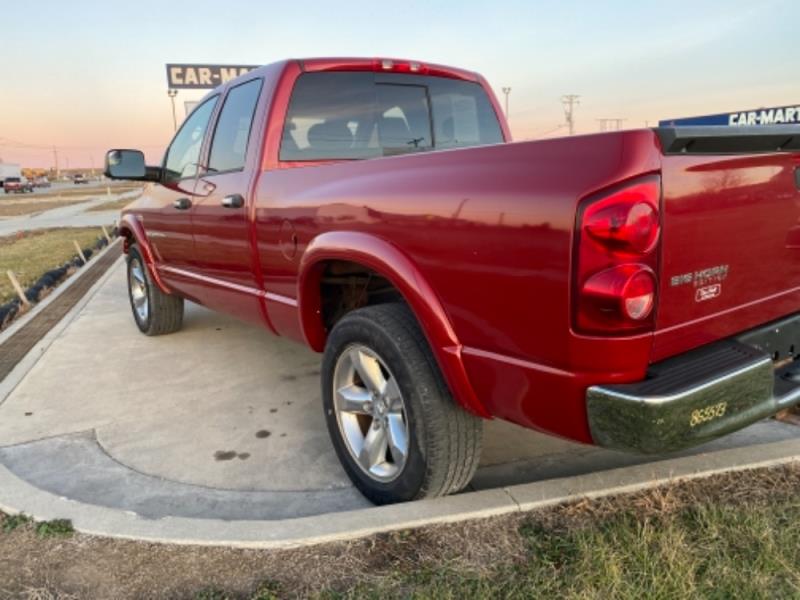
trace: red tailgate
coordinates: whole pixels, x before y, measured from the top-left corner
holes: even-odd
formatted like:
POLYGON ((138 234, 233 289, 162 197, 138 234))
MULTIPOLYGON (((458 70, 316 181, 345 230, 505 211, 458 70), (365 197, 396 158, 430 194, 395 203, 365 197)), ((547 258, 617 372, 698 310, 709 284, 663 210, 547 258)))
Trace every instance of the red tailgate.
POLYGON ((658 360, 742 331, 800 310, 800 195, 797 171, 800 155, 788 152, 744 155, 701 154, 697 155, 666 155, 663 159, 663 224, 661 277, 653 360, 658 360))

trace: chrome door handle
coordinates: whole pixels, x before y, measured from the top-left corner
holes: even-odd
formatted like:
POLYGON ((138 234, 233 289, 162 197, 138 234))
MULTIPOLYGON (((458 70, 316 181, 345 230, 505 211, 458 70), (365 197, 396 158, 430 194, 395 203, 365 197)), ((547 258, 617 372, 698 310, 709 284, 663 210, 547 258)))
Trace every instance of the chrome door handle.
POLYGON ((226 208, 241 208, 244 204, 244 198, 239 194, 232 194, 224 197, 221 202, 221 205, 226 208))
POLYGON ((178 210, 186 210, 192 207, 192 201, 188 198, 183 197, 178 199, 173 202, 173 207, 178 210))

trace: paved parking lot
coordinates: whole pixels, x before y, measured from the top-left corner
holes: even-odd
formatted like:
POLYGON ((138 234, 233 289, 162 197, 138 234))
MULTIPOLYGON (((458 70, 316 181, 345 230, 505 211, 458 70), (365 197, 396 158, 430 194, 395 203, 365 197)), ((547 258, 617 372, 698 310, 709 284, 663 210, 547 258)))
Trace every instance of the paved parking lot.
MULTIPOLYGON (((0 404, 0 464, 27 483, 58 496, 100 506, 127 510, 145 518, 186 517, 206 519, 271 520, 349 510, 367 506, 367 502, 353 489, 333 453, 320 409, 319 374, 320 356, 303 347, 189 303, 182 332, 153 339, 141 335, 134 326, 127 302, 123 263, 119 262, 94 294, 11 393, 0 404)), ((630 465, 648 460, 555 439, 502 422, 488 422, 483 461, 470 489, 483 489, 580 474, 630 465)), ((800 428, 774 421, 767 421, 690 453, 798 438, 800 428)))

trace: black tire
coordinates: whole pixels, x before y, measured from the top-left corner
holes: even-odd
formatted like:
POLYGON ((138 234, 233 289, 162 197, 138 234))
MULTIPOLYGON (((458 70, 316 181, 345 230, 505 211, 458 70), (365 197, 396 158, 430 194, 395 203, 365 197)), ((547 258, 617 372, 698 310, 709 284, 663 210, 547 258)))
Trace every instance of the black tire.
POLYGON ((135 322, 141 332, 149 336, 168 334, 178 331, 182 325, 184 302, 182 297, 163 293, 152 279, 144 260, 136 244, 132 244, 129 249, 127 257, 127 275, 129 298, 135 322), (140 294, 141 291, 146 299, 145 311, 138 310, 134 294, 140 294), (139 276, 133 277, 138 265, 140 269, 139 276), (143 280, 143 285, 140 289, 135 283, 143 280))
MULTIPOLYGON (((472 479, 480 458, 483 427, 482 419, 467 412, 455 403, 427 342, 414 316, 405 305, 392 303, 366 307, 347 314, 336 324, 327 341, 322 365, 322 396, 327 427, 337 455, 349 477, 362 494, 376 504, 386 504, 446 495, 463 489, 472 479), (391 481, 381 481, 366 472, 351 452, 337 413, 334 381, 337 365, 354 347, 369 349, 384 363, 381 371, 396 382, 402 396, 408 448, 403 465, 391 481)), ((387 461, 392 460, 388 449, 385 454, 387 461)), ((372 405, 380 402, 373 397, 372 405)), ((368 415, 366 419, 380 419, 368 415)))

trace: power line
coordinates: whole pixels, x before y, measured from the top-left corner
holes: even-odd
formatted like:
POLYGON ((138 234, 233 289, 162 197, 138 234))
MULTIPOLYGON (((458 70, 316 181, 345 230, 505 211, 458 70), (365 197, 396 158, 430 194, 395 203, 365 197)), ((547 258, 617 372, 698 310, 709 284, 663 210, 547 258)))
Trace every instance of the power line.
POLYGON ((550 129, 535 133, 531 136, 532 138, 543 137, 555 132, 566 127, 566 124, 562 124, 550 129))
POLYGON ((569 135, 574 135, 574 107, 580 103, 579 101, 580 95, 574 94, 562 95, 561 100, 564 108, 566 123, 569 129, 569 135))

